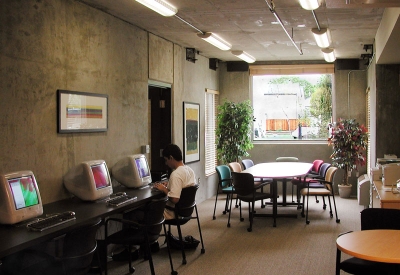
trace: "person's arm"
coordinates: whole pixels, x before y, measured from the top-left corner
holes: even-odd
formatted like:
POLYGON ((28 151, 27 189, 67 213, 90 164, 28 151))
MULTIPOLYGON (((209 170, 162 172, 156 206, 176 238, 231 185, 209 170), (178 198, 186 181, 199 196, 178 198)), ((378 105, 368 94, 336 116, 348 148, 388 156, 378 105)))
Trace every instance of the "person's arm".
MULTIPOLYGON (((163 183, 158 183, 154 185, 154 187, 161 191, 166 195, 168 195, 169 190, 168 190, 167 186, 163 183)), ((168 197, 169 201, 170 201, 174 204, 176 204, 179 200, 179 198, 168 197)))

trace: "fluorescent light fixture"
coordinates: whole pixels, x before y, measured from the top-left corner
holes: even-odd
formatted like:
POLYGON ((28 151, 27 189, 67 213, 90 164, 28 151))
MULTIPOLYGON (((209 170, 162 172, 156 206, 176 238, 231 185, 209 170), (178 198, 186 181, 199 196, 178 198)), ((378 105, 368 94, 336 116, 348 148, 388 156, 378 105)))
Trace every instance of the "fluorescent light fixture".
POLYGON ((199 33, 197 34, 198 36, 199 37, 213 45, 218 48, 225 51, 231 49, 232 45, 221 38, 213 33, 209 32, 205 32, 207 33, 199 33))
POLYGON ((314 10, 321 6, 321 0, 299 0, 299 2, 302 8, 306 10, 314 10))
POLYGON ((243 51, 231 51, 232 54, 245 61, 249 63, 252 63, 256 61, 256 59, 254 57, 247 53, 243 51))
POLYGON ((317 29, 319 28, 313 28, 312 31, 313 34, 317 44, 320 48, 325 48, 329 47, 331 43, 331 39, 329 29, 325 28, 317 29))
POLYGON ((330 62, 336 61, 335 60, 336 58, 334 53, 334 49, 332 48, 324 48, 326 49, 321 49, 322 52, 324 56, 325 61, 330 62))
POLYGON ((175 15, 178 11, 177 8, 162 0, 135 0, 138 2, 151 9, 160 14, 164 16, 171 16, 175 15))

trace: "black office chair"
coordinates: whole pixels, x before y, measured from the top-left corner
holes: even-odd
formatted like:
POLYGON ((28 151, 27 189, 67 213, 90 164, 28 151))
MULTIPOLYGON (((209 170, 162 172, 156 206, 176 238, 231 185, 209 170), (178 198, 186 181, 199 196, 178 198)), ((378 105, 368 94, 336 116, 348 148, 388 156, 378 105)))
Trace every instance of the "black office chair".
MULTIPOLYGON (((11 269, 6 267, 6 270, 2 270, 2 274, 26 274, 49 275, 58 274, 71 275, 69 274, 80 275, 87 274, 91 268, 92 261, 95 254, 99 256, 96 252, 97 245, 96 238, 96 233, 101 224, 101 220, 95 220, 66 234, 62 242, 62 251, 61 255, 51 255, 39 250, 28 249, 11 256, 5 260, 5 265, 11 266, 11 269), (25 265, 24 260, 32 260, 34 263, 25 265)), ((99 269, 99 274, 101 274, 101 269, 99 269)))
MULTIPOLYGON (((144 249, 145 255, 149 262, 151 273, 153 275, 155 274, 152 256, 151 253, 150 244, 155 242, 159 238, 164 220, 164 216, 163 215, 168 197, 166 196, 160 199, 155 199, 145 205, 143 212, 144 212, 144 218, 140 221, 129 220, 120 218, 111 218, 107 219, 105 227, 105 245, 112 244, 118 244, 127 246, 130 252, 133 245, 141 245, 144 249), (110 222, 116 222, 124 225, 123 229, 108 236, 108 229, 110 222)), ((129 253, 128 261, 129 267, 129 272, 133 273, 135 270, 132 264, 131 253, 129 253)), ((169 246, 167 247, 170 260, 171 270, 171 274, 178 274, 173 268, 169 246)), ((107 274, 107 261, 105 264, 105 274, 107 274)), ((107 250, 105 249, 105 254, 107 250)))
POLYGON ((232 180, 231 176, 231 172, 230 168, 226 165, 220 165, 216 167, 216 170, 219 178, 217 188, 215 202, 213 216, 213 220, 217 219, 216 218, 215 213, 219 191, 220 189, 223 194, 226 194, 225 204, 225 208, 224 209, 223 214, 226 214, 229 210, 229 199, 232 194, 234 194, 234 190, 231 184, 232 180))
MULTIPOLYGON (((254 211, 254 207, 255 201, 257 201, 273 197, 274 196, 270 193, 256 192, 268 183, 269 182, 262 182, 258 184, 255 183, 253 175, 249 173, 242 173, 232 172, 233 183, 237 196, 240 201, 239 205, 240 211, 240 221, 243 221, 241 207, 241 201, 248 202, 249 208, 249 217, 250 225, 246 231, 251 232, 252 230, 254 211)), ((228 224, 227 226, 230 227, 230 222, 231 210, 229 213, 228 224)), ((232 199, 231 197, 230 209, 232 205, 232 199)))
MULTIPOLYGON (((399 269, 399 265, 393 264, 375 262, 352 257, 341 262, 341 251, 337 248, 336 267, 336 274, 339 275, 341 270, 351 274, 360 274, 365 275, 380 274, 378 275, 393 274, 394 269, 399 269)), ((361 230, 388 229, 400 230, 400 209, 371 208, 362 210, 361 215, 361 230)), ((347 232, 343 234, 349 233, 347 232)))
POLYGON ((167 246, 169 246, 169 239, 168 237, 171 233, 171 226, 177 226, 179 237, 181 244, 182 260, 182 264, 186 264, 186 256, 185 252, 183 239, 182 235, 181 226, 185 224, 192 219, 196 219, 197 221, 200 238, 201 244, 202 246, 201 251, 202 255, 205 251, 202 235, 195 197, 199 186, 197 183, 196 185, 187 187, 182 189, 180 198, 177 204, 176 203, 174 208, 170 207, 167 204, 166 208, 174 211, 175 217, 174 219, 168 219, 164 221, 164 234, 166 238, 167 246), (192 215, 195 210, 195 216, 192 215), (168 230, 166 229, 166 225, 168 225, 168 230))
MULTIPOLYGON (((254 166, 254 162, 250 159, 244 159, 243 158, 242 163, 244 170, 249 168, 253 166, 254 166)), ((273 183, 273 179, 271 178, 254 178, 255 183, 257 184, 263 182, 273 183)), ((261 201, 261 208, 265 208, 265 205, 262 199, 261 201)), ((263 189, 260 190, 263 192, 263 189)))

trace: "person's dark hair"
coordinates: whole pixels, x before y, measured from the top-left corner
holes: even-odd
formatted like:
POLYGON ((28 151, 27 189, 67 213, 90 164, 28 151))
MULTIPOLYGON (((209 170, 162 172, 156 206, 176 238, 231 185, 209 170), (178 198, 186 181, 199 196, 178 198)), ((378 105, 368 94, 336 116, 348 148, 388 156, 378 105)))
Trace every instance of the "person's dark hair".
POLYGON ((182 152, 180 148, 177 145, 173 144, 168 144, 164 149, 162 153, 163 157, 169 158, 171 156, 177 161, 182 161, 183 157, 182 156, 182 152))

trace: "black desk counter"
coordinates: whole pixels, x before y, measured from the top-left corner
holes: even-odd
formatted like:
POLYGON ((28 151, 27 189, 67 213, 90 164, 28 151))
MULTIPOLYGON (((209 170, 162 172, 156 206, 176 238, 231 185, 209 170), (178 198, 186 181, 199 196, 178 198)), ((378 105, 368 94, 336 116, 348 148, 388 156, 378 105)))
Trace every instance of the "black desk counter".
POLYGON ((130 196, 137 196, 137 200, 131 203, 124 204, 117 207, 112 207, 107 205, 105 200, 93 202, 86 202, 76 198, 67 199, 47 204, 43 206, 43 215, 68 211, 75 211, 76 220, 39 232, 29 231, 24 224, 12 225, 0 225, 0 259, 8 255, 52 239, 62 235, 86 223, 91 220, 96 219, 105 218, 114 214, 120 213, 130 209, 139 207, 152 199, 160 198, 164 195, 160 192, 155 192, 149 187, 138 189, 129 189, 122 186, 114 187, 114 193, 119 192, 125 192, 130 196))

